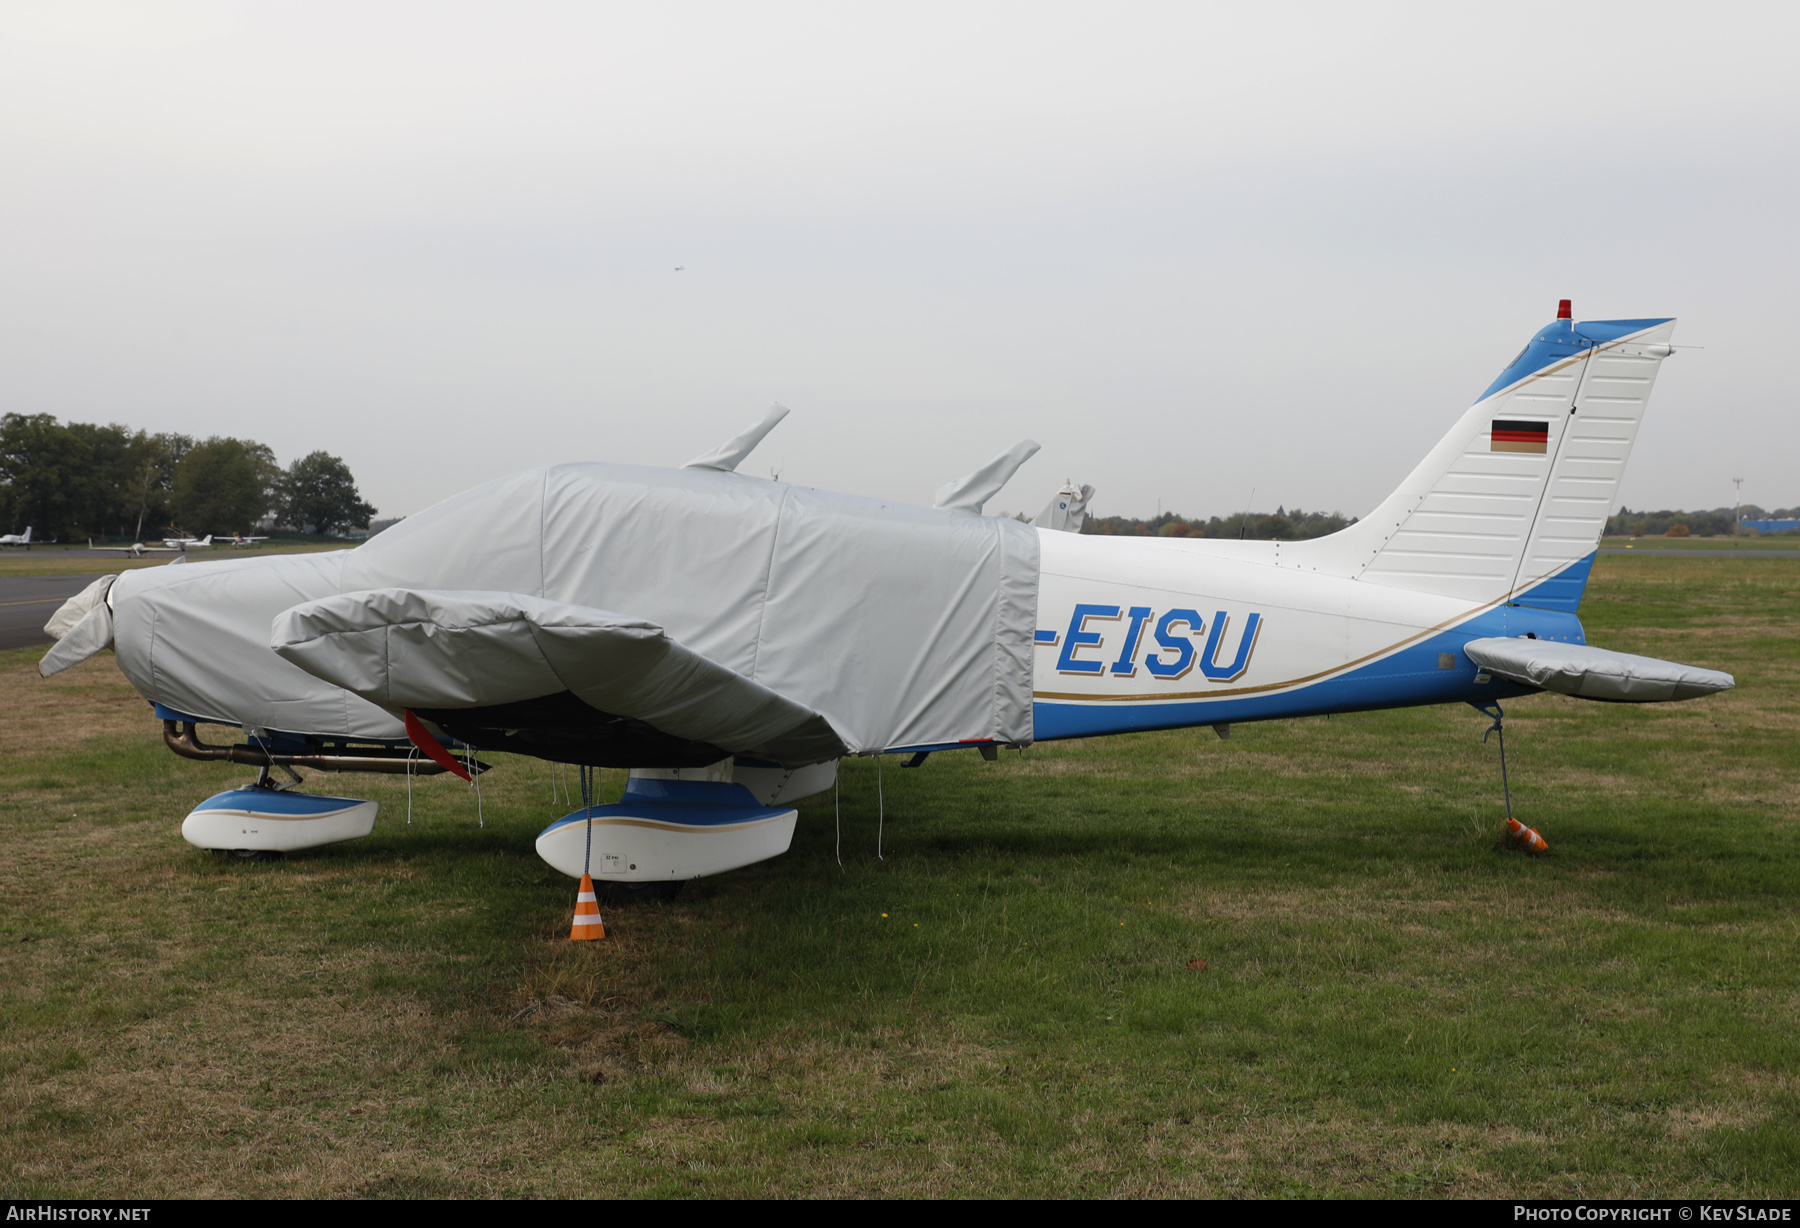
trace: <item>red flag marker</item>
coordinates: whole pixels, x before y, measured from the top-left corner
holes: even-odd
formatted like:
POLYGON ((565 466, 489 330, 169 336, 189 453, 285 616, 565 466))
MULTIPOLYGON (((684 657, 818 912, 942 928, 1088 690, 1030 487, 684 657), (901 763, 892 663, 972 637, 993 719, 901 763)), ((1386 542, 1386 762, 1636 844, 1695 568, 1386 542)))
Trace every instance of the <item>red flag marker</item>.
POLYGON ((428 757, 449 771, 472 783, 472 778, 469 772, 438 740, 430 735, 421 722, 410 709, 404 709, 404 726, 410 741, 428 757))

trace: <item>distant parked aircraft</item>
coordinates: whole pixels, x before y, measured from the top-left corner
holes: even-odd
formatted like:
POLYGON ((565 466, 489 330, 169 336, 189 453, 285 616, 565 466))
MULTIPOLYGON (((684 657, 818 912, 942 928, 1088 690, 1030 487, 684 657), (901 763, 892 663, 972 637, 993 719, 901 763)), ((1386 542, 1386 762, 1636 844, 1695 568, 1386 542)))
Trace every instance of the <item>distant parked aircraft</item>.
POLYGON ((0 546, 17 546, 29 549, 32 542, 32 527, 28 526, 23 534, 10 534, 0 535, 0 546))
POLYGON ((87 544, 90 550, 100 552, 115 552, 139 558, 147 554, 160 553, 186 554, 190 550, 209 549, 213 546, 212 535, 203 539, 181 538, 165 538, 162 544, 151 546, 138 541, 127 545, 96 545, 90 537, 87 544))

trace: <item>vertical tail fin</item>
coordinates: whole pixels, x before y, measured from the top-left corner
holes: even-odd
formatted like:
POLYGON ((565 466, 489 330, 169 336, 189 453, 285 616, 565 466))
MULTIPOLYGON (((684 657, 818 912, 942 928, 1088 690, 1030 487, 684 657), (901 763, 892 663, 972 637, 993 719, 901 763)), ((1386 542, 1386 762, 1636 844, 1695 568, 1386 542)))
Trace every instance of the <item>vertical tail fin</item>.
POLYGON ((1619 486, 1661 360, 1669 354, 1673 318, 1575 322, 1565 316, 1540 330, 1392 496, 1355 526, 1303 546, 1309 563, 1369 582, 1482 602, 1506 600, 1573 612, 1619 486))

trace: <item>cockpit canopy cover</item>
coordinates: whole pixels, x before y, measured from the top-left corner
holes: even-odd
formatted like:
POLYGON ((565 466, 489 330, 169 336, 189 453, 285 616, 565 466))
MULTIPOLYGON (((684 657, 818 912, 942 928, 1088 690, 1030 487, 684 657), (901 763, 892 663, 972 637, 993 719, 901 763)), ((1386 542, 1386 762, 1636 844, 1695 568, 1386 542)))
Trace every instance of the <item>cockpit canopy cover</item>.
POLYGON ((111 592, 118 663, 139 690, 172 710, 253 728, 321 736, 400 738, 400 724, 390 712, 275 655, 269 637, 277 616, 312 601, 380 590, 514 595, 646 622, 684 649, 825 720, 848 752, 979 740, 1032 741, 1032 658, 1039 562, 1037 534, 1019 522, 833 494, 710 469, 673 470, 578 462, 497 479, 408 518, 352 551, 135 571, 123 574, 111 592))

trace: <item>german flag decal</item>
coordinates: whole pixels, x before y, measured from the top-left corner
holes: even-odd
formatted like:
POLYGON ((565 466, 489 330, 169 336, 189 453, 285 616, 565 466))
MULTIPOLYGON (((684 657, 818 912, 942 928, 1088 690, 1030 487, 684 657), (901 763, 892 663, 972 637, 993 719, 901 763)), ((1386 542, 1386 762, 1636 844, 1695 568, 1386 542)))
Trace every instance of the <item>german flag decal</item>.
POLYGON ((1548 436, 1548 422, 1494 419, 1491 425, 1491 452, 1503 452, 1547 454, 1548 436))

